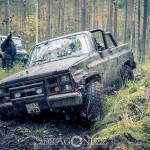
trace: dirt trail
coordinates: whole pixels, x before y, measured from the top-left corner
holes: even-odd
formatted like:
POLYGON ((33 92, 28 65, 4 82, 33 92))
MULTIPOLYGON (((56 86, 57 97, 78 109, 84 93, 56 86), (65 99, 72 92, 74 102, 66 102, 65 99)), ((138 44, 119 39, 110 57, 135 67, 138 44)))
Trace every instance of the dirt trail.
POLYGON ((76 149, 81 150, 86 150, 87 148, 87 143, 83 141, 84 135, 86 135, 90 130, 90 128, 85 127, 81 127, 81 126, 70 121, 66 121, 61 118, 58 118, 54 120, 53 118, 48 118, 44 119, 40 118, 37 118, 33 120, 35 121, 31 121, 31 119, 27 120, 28 119, 24 120, 17 119, 10 121, 0 121, 0 149, 3 150, 31 150, 35 149, 42 150, 72 150, 76 149))

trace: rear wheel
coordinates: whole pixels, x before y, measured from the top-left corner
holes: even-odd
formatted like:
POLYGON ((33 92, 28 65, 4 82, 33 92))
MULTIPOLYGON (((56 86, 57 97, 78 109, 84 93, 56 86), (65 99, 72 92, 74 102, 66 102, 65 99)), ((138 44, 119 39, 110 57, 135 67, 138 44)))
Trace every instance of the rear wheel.
POLYGON ((101 119, 103 115, 103 109, 102 96, 101 98, 102 94, 102 88, 101 83, 97 81, 94 81, 92 82, 88 85, 86 89, 86 93, 84 95, 84 102, 82 110, 82 116, 83 116, 85 121, 91 124, 101 119))
POLYGON ((128 65, 124 65, 121 70, 121 76, 123 80, 124 85, 125 84, 127 80, 133 81, 134 79, 134 74, 132 68, 128 65))

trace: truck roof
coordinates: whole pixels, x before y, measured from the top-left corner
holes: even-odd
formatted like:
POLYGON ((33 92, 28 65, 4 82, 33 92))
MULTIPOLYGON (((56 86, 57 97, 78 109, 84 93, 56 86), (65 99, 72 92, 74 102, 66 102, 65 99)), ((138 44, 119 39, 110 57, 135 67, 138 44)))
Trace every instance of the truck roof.
POLYGON ((81 31, 83 32, 78 32, 71 34, 66 35, 57 37, 55 38, 49 39, 45 41, 43 41, 37 44, 38 45, 43 44, 43 43, 55 40, 68 37, 71 36, 77 35, 80 34, 89 34, 91 32, 87 31, 81 31))

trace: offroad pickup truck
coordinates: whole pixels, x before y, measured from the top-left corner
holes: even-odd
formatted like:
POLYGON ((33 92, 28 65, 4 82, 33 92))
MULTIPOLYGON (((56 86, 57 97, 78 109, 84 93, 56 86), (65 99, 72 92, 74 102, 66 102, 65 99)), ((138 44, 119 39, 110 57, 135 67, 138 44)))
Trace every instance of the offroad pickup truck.
POLYGON ((101 29, 96 29, 94 30, 80 32, 60 37, 48 40, 40 43, 33 48, 32 53, 29 59, 27 68, 21 72, 13 75, 5 79, 0 81, 0 110, 1 118, 5 119, 5 118, 9 117, 12 112, 18 114, 24 112, 28 114, 39 114, 44 111, 48 110, 56 112, 68 109, 76 114, 79 114, 81 118, 87 122, 92 123, 103 117, 103 102, 101 95, 104 88, 110 86, 116 87, 127 80, 133 80, 134 76, 133 71, 136 67, 132 51, 128 46, 128 44, 120 45, 117 44, 111 33, 105 32, 101 29))
MULTIPOLYGON (((16 46, 17 52, 16 56, 15 57, 15 61, 23 62, 25 65, 27 62, 29 57, 29 53, 25 50, 21 40, 19 37, 13 37, 12 39, 14 42, 16 46)), ((4 66, 5 62, 5 60, 3 58, 3 53, 1 49, 0 47, 0 50, 0 68, 4 66)), ((2 42, 6 39, 7 36, 0 36, 0 46, 1 47, 2 42)))

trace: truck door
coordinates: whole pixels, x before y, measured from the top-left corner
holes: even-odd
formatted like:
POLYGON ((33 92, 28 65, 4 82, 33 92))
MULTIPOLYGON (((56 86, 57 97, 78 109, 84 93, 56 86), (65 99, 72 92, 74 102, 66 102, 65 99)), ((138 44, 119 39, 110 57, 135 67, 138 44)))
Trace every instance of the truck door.
POLYGON ((101 61, 99 68, 100 73, 102 78, 103 84, 107 86, 108 85, 112 83, 115 79, 114 74, 115 74, 114 65, 112 60, 110 56, 112 56, 110 52, 110 49, 113 45, 115 47, 117 46, 117 42, 116 44, 115 39, 113 42, 110 38, 110 41, 107 42, 107 40, 108 40, 105 32, 101 29, 95 29, 97 30, 92 30, 91 33, 92 33, 94 38, 96 38, 96 40, 94 39, 96 44, 95 44, 97 47, 97 51, 101 57, 102 58, 101 61), (110 46, 111 44, 112 46, 110 46))

